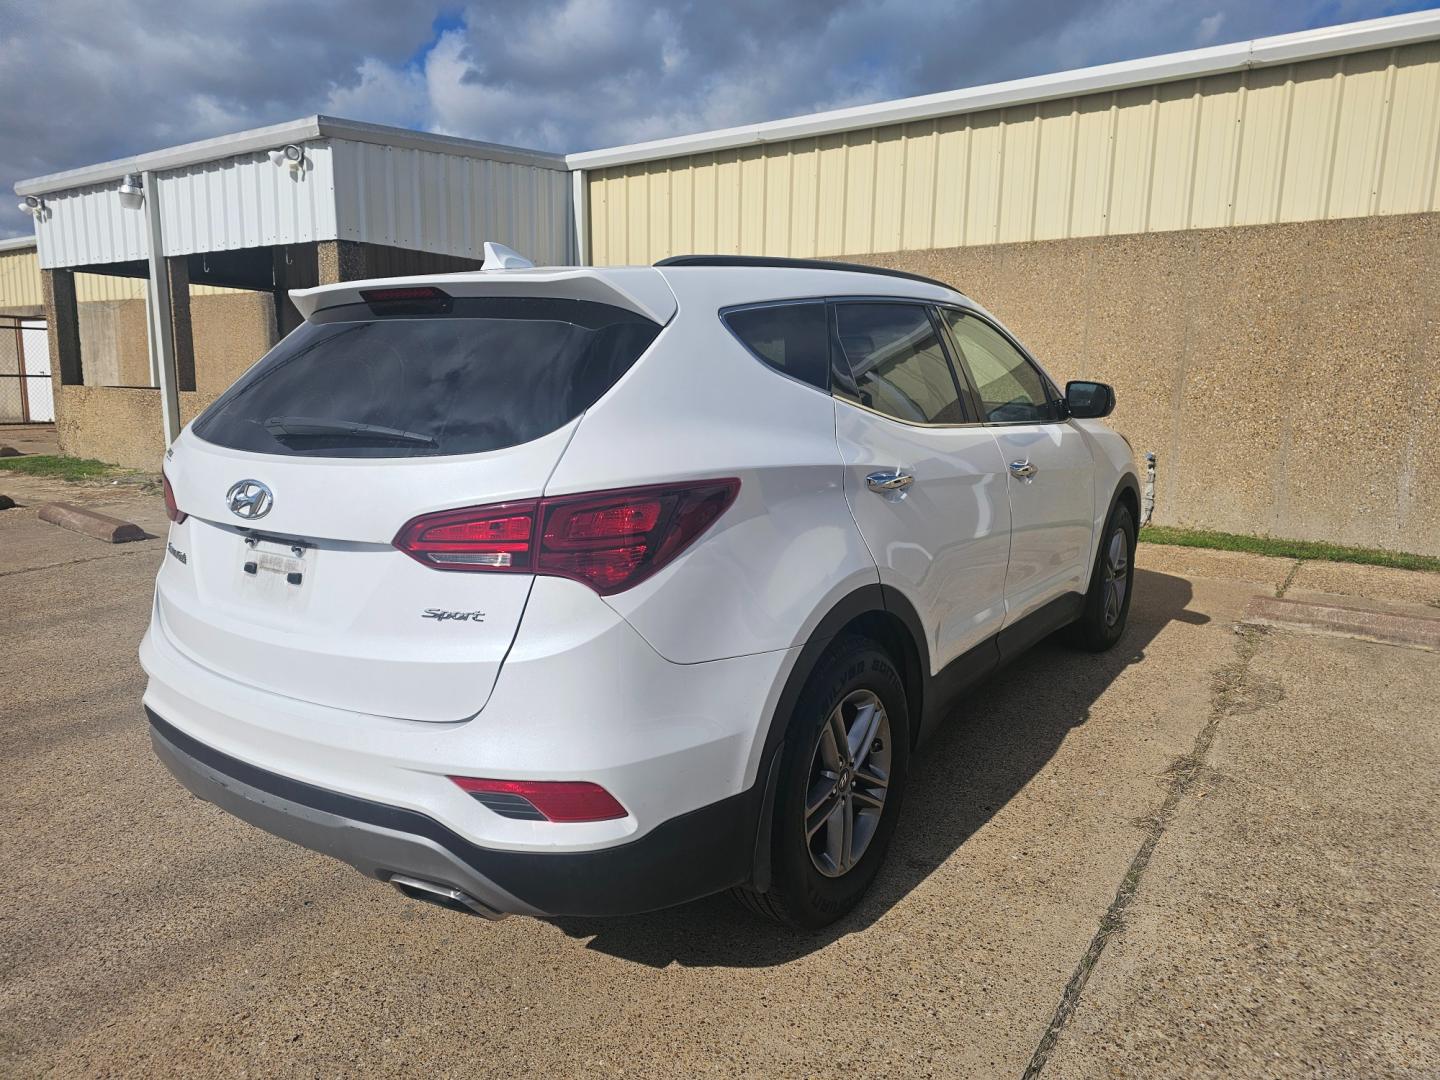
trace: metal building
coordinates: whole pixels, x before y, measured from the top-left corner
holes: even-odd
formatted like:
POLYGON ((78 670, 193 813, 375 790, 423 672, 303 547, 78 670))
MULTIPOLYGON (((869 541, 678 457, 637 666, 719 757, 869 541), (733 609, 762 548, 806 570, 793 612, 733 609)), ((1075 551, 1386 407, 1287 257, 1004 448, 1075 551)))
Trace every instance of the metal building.
MULTIPOLYGON (((1001 316, 1059 377, 1100 377, 1118 386, 1117 424, 1160 461, 1156 521, 1440 553, 1440 444, 1432 430, 1440 405, 1440 273, 1440 12, 1429 11, 563 157, 318 117, 24 182, 16 191, 33 199, 51 343, 58 428, 64 450, 152 468, 167 438, 296 320, 284 290, 324 280, 477 267, 483 240, 498 240, 541 262, 645 263, 688 251, 831 257, 883 263, 948 279, 1001 316), (96 296, 125 276, 151 281, 145 302, 96 296), (155 343, 149 374, 145 351, 125 346, 137 338, 155 343)), ((0 307, 21 289, 0 251, 0 307)))
MULTIPOLYGON (((485 240, 504 242, 551 263, 572 263, 576 247, 568 170, 557 155, 318 116, 25 181, 15 188, 32 205, 43 306, 49 322, 60 438, 67 451, 135 462, 152 459, 158 431, 167 443, 193 414, 299 319, 286 297, 289 288, 383 274, 478 268, 485 240), (80 304, 105 299, 144 298, 149 375, 106 356, 122 373, 99 383, 86 377, 80 304), (215 338, 245 339, 245 346, 218 360, 197 354, 191 296, 251 293, 247 307, 236 301, 217 320, 215 338), (110 449, 92 437, 106 431, 110 449)), ((123 327, 107 336, 125 342, 123 327)))

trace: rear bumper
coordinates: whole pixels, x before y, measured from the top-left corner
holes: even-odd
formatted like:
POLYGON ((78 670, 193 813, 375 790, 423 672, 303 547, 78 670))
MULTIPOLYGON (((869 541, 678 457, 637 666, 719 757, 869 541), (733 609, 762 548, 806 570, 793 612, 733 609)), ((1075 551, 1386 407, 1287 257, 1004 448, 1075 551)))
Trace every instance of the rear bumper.
POLYGON ((763 797, 763 784, 659 824, 637 840, 597 850, 546 853, 497 850, 476 845, 425 814, 332 791, 273 773, 231 757, 185 734, 147 707, 155 753, 192 793, 269 832, 345 862, 381 881, 398 874, 459 889, 494 912, 536 915, 612 916, 655 910, 719 892, 749 878, 763 797))

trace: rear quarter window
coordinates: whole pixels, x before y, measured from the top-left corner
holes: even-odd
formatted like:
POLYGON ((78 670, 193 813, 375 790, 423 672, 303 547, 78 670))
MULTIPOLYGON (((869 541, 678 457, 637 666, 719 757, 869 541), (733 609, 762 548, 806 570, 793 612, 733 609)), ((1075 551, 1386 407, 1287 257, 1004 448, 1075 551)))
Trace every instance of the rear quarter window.
POLYGON ((544 298, 459 298, 435 305, 353 305, 322 311, 288 336, 208 408, 192 429, 203 440, 229 448, 273 455, 359 458, 459 455, 498 450, 534 440, 567 424, 602 396, 653 342, 661 327, 640 315, 602 303, 544 298))
POLYGON ((755 356, 773 369, 824 391, 829 391, 829 335, 825 302, 817 301, 772 304, 733 309, 722 314, 723 321, 738 340, 755 356))

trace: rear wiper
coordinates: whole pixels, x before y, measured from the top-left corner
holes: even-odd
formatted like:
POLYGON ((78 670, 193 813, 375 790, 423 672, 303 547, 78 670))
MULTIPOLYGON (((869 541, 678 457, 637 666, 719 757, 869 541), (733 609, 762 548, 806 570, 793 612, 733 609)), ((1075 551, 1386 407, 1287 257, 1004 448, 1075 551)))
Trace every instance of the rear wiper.
POLYGON ((263 425, 270 434, 278 438, 283 436, 300 437, 345 437, 359 439, 371 438, 438 447, 436 440, 423 434, 384 426, 358 422, 329 420, 298 416, 270 417, 263 425))

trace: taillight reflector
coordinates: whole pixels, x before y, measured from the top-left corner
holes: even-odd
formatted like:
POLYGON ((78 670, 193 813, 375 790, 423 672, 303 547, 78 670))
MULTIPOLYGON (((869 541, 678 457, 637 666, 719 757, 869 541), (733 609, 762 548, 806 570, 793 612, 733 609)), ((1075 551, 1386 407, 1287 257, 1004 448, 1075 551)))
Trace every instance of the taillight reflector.
POLYGON ((182 523, 187 519, 188 515, 179 509, 169 480, 162 470, 162 476, 163 492, 167 515, 170 521, 177 524, 182 523))
POLYGON ((568 823, 609 820, 626 817, 628 813, 611 794, 598 784, 582 781, 537 781, 499 780, 452 776, 450 780, 472 795, 499 794, 514 796, 524 799, 551 822, 568 823))
POLYGON ((397 534, 393 545, 423 564, 443 571, 528 572, 575 579, 605 596, 634 586, 664 567, 697 539, 734 502, 740 483, 735 477, 669 485, 655 485, 440 512, 412 519, 397 534))

